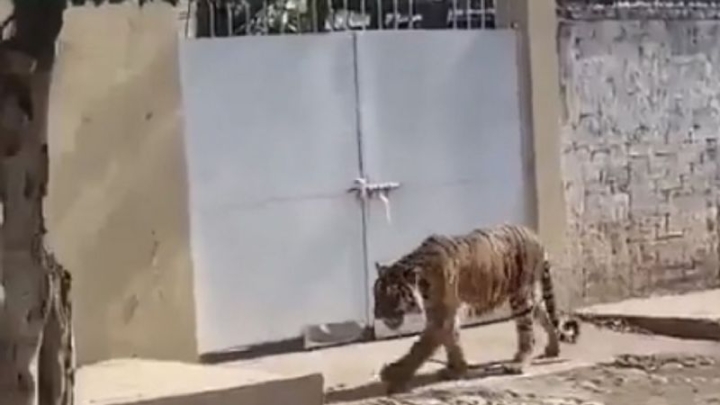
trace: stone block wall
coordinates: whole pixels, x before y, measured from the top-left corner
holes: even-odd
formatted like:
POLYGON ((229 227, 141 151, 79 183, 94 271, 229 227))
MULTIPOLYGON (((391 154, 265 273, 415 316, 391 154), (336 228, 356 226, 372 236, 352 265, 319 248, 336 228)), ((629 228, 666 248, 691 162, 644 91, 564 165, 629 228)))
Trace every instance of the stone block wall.
POLYGON ((567 205, 569 244, 566 265, 576 271, 579 295, 574 301, 588 303, 661 293, 699 289, 716 285, 718 281, 718 201, 720 181, 718 143, 720 136, 720 21, 665 20, 625 21, 598 20, 562 22, 558 32, 562 113, 561 118, 562 175, 567 205))

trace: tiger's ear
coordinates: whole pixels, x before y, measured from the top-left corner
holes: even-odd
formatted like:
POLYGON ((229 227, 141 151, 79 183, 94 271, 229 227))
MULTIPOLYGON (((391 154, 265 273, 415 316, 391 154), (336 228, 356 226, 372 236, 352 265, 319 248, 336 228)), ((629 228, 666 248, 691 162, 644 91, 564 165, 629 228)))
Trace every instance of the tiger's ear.
POLYGON ((385 273, 387 269, 387 267, 383 265, 376 261, 374 264, 375 266, 376 272, 378 277, 382 277, 385 273))

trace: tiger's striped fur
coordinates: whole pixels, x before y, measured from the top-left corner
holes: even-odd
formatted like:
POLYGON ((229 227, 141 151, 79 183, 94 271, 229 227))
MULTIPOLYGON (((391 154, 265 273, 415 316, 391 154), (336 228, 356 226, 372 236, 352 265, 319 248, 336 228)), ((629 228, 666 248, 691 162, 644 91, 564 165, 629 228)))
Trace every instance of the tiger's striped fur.
POLYGON ((459 341, 459 313, 461 306, 469 306, 475 314, 487 313, 508 301, 515 317, 518 345, 512 366, 513 371, 520 373, 529 360, 534 346, 533 319, 537 320, 548 335, 548 342, 544 355, 551 357, 559 355, 559 341, 574 342, 579 334, 579 323, 571 320, 561 327, 557 314, 549 263, 542 243, 534 232, 522 226, 503 225, 491 228, 477 229, 465 235, 455 236, 431 235, 411 252, 390 265, 376 265, 379 274, 373 288, 375 318, 381 320, 391 329, 397 329, 402 325, 405 315, 411 313, 423 313, 426 320, 425 329, 406 355, 383 368, 380 378, 387 383, 389 392, 400 390, 416 371, 434 352, 439 346, 443 346, 447 356, 447 367, 443 372, 445 377, 454 378, 466 373, 468 366, 459 341))

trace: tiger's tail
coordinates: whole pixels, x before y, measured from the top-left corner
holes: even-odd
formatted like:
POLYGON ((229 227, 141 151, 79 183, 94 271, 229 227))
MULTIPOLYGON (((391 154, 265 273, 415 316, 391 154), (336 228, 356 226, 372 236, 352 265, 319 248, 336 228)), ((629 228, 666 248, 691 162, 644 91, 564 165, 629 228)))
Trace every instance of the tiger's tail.
POLYGON ((541 276, 542 299, 550 319, 554 327, 557 331, 559 335, 559 339, 564 342, 571 343, 576 343, 580 333, 580 323, 575 319, 567 319, 561 325, 558 315, 551 272, 551 264, 546 258, 543 263, 543 270, 541 276))

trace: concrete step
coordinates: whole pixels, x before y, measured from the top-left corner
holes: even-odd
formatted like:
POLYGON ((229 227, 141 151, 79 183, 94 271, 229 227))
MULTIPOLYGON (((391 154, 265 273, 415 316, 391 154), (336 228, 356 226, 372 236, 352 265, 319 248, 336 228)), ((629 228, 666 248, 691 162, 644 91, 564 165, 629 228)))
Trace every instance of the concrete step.
POLYGON ((82 405, 235 405, 239 404, 250 405, 284 404, 303 405, 319 405, 323 403, 323 376, 318 373, 311 373, 288 375, 257 370, 246 370, 240 367, 211 366, 173 362, 131 359, 116 359, 79 368, 77 375, 76 403, 82 405))
POLYGON ((682 294, 626 300, 614 303, 591 306, 577 310, 576 314, 587 320, 619 320, 630 326, 634 326, 655 334, 687 339, 712 340, 720 341, 720 289, 713 289, 704 291, 682 294))

